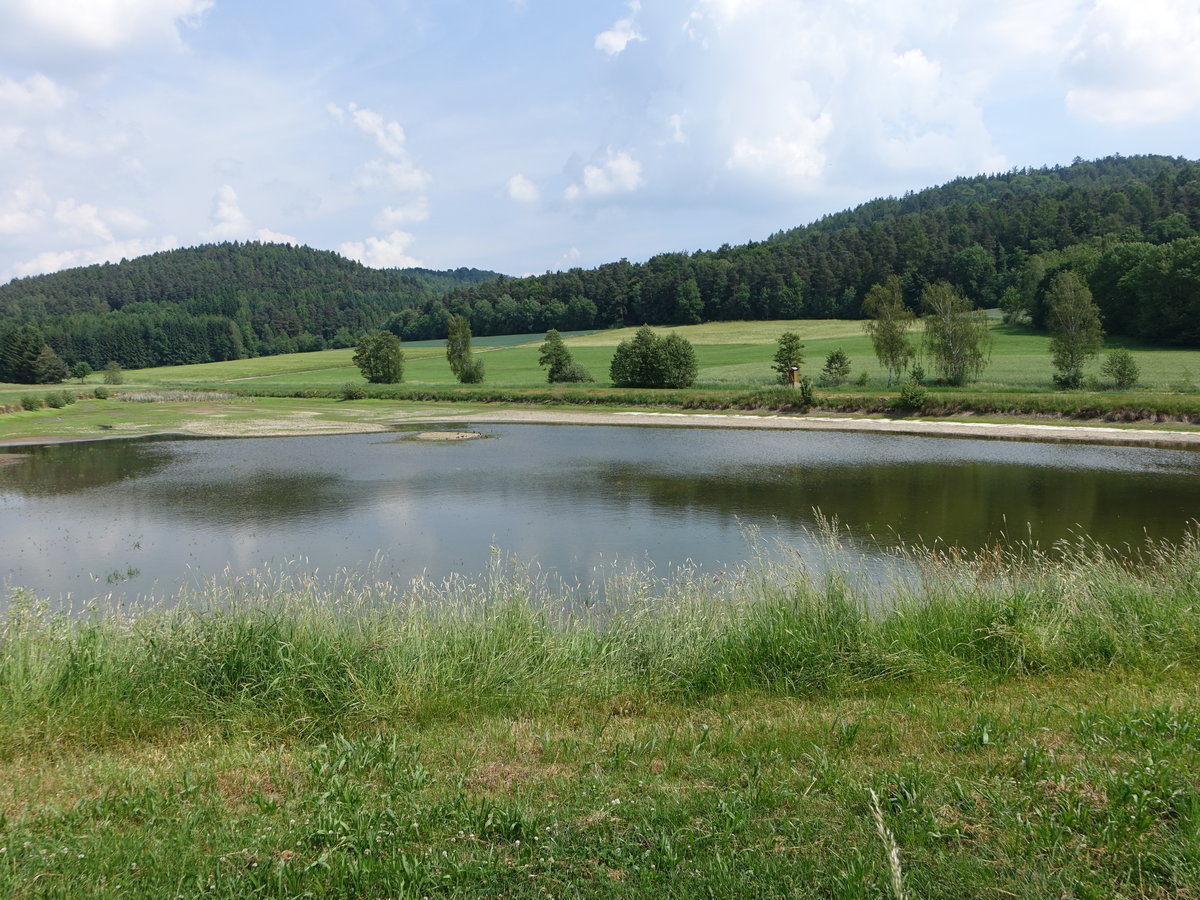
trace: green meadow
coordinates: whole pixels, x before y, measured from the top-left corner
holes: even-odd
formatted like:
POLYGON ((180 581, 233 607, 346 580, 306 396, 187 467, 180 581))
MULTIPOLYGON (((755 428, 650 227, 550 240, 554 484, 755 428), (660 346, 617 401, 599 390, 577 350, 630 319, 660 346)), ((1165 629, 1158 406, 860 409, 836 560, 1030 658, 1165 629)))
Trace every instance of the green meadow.
POLYGON ((18 595, 0 627, 0 895, 8 897, 517 897, 1058 898, 1194 898, 1200 879, 1200 592, 1196 541, 1145 549, 1144 566, 1134 572, 1086 544, 1042 553, 1014 545, 967 557, 908 551, 921 576, 880 591, 841 566, 820 574, 763 561, 723 577, 631 572, 588 604, 573 587, 551 583, 500 561, 480 577, 402 586, 343 575, 332 584, 307 577, 265 575, 213 583, 141 609, 95 612, 73 623, 18 595))

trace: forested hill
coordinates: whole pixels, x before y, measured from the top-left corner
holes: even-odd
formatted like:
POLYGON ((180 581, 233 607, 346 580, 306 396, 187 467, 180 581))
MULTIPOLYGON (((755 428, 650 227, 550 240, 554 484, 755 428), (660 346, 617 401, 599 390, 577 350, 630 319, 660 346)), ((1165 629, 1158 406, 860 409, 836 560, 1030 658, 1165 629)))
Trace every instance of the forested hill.
POLYGON ((402 309, 441 297, 449 290, 497 277, 495 273, 466 268, 443 272, 420 269, 372 269, 333 252, 292 245, 231 242, 161 252, 114 264, 95 265, 15 280, 0 286, 0 334, 32 324, 65 362, 85 361, 97 369, 112 359, 127 367, 211 361, 351 345, 363 330, 378 327, 402 309))
POLYGON ((407 339, 443 338, 451 313, 467 315, 477 336, 648 323, 666 325, 741 319, 858 317, 866 291, 892 274, 900 276, 906 302, 917 310, 926 285, 946 280, 980 307, 1002 306, 1009 316, 1042 324, 1044 292, 1052 276, 1067 267, 1085 277, 1103 314, 1106 331, 1169 344, 1200 345, 1200 163, 1176 157, 1119 157, 967 178, 897 198, 881 198, 757 242, 705 251, 658 254, 643 263, 622 262, 516 279, 470 269, 443 272, 371 269, 329 251, 275 244, 231 243, 203 246, 14 281, 0 288, 0 376, 33 369, 31 363, 6 365, 5 343, 26 348, 25 357, 47 343, 65 363, 87 362, 96 369, 111 360, 128 367, 199 362, 351 345, 365 330, 382 326, 407 339))
POLYGON ((755 243, 692 253, 664 253, 638 264, 625 262, 458 288, 447 297, 404 310, 388 327, 407 339, 442 337, 450 311, 469 315, 475 334, 531 332, 551 327, 576 329, 615 324, 679 324, 734 319, 858 317, 865 292, 891 274, 901 275, 906 301, 917 310, 924 286, 945 279, 981 307, 1004 305, 1012 316, 1028 315, 1040 325, 1042 297, 1051 276, 1063 266, 1077 269, 1089 280, 1110 332, 1135 334, 1152 341, 1200 344, 1200 163, 1180 157, 1120 157, 968 178, 900 197, 879 199, 755 243))

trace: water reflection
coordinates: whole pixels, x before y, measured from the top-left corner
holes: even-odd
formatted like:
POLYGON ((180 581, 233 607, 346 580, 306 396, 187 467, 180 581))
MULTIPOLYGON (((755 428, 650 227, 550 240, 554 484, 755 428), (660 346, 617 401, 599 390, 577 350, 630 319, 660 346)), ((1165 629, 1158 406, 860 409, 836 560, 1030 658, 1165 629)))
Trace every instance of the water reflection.
POLYGON ((28 458, 0 468, 0 577, 45 595, 169 591, 188 571, 215 574, 229 566, 237 573, 298 558, 326 571, 339 567, 361 568, 382 553, 386 573, 396 578, 482 571, 493 546, 583 581, 614 560, 644 561, 663 570, 691 559, 710 569, 737 563, 749 554, 744 527, 814 553, 805 529, 815 525, 815 509, 839 519, 862 552, 873 555, 897 541, 942 540, 969 548, 985 545, 1004 533, 1048 544, 1081 532, 1113 545, 1179 537, 1200 508, 1200 455, 1188 451, 1089 447, 854 434, 575 426, 493 426, 485 429, 495 440, 449 444, 417 442, 388 435, 233 440, 115 441, 20 449, 28 458))

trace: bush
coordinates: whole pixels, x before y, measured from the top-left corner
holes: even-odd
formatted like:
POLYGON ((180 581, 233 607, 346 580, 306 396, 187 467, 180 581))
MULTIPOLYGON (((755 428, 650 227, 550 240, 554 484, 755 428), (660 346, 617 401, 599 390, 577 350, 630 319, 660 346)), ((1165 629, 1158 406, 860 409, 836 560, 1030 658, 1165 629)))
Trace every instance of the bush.
POLYGON ((837 348, 828 354, 823 367, 819 383, 824 386, 835 386, 843 384, 848 378, 851 368, 851 364, 846 354, 841 348, 837 348))
POLYGON ((70 391, 62 391, 61 394, 66 405, 72 405, 76 403, 77 397, 75 393, 70 391))
POLYGON ((855 382, 858 387, 866 387, 869 382, 869 373, 865 370, 860 373, 855 382))
POLYGON ((120 364, 115 361, 109 361, 105 366, 103 372, 104 383, 108 385, 118 385, 123 384, 124 380, 123 370, 120 364))
POLYGON ((42 398, 29 394, 25 394, 20 397, 20 404, 22 408, 27 411, 32 411, 42 408, 43 404, 42 398))
POLYGON ((1115 349, 1108 354, 1102 368, 1102 373, 1113 380, 1116 389, 1125 390, 1136 384, 1140 376, 1140 371, 1131 353, 1124 349, 1115 349))
POLYGON ((811 408, 815 403, 812 380, 807 376, 799 376, 797 384, 799 395, 799 404, 805 408, 811 408))
POLYGON ((581 364, 572 360, 550 380, 555 383, 575 383, 594 382, 594 378, 586 368, 581 364))
POLYGON ((107 387, 101 385, 95 387, 92 392, 93 398, 99 400, 109 399, 110 393, 107 387))
POLYGON ((458 373, 458 379, 461 384, 478 384, 483 382, 484 378, 484 363, 479 357, 471 355, 465 358, 460 362, 458 373))
POLYGON ((902 384, 900 394, 894 404, 895 408, 912 411, 921 409, 927 400, 928 392, 921 382, 910 377, 902 384))
POLYGON ((44 402, 47 407, 54 409, 62 409, 66 404, 63 392, 53 392, 45 396, 44 402))
POLYGON ((610 366, 610 377, 614 385, 619 387, 678 388, 688 387, 694 382, 698 370, 694 350, 690 342, 674 333, 659 338, 647 325, 638 330, 633 338, 619 343, 610 366))
POLYGON ((355 382, 347 382, 342 385, 340 389, 340 399, 344 401, 362 400, 367 399, 368 395, 364 386, 355 382))

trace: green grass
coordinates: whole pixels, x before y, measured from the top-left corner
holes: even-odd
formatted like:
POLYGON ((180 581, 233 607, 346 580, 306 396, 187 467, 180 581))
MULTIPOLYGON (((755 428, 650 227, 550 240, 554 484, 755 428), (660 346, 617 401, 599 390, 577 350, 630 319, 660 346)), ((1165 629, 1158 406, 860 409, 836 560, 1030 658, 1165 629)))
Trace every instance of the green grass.
MULTIPOLYGON (((748 387, 772 384, 771 358, 778 335, 787 329, 801 334, 807 356, 801 372, 817 378, 828 352, 841 347, 851 359, 853 378, 866 371, 870 379, 869 390, 877 391, 884 386, 886 374, 878 365, 860 321, 788 321, 715 323, 671 329, 694 342, 700 369, 697 386, 748 387)), ((352 350, 337 350, 194 366, 159 368, 126 373, 130 383, 185 383, 222 384, 235 379, 250 379, 253 385, 332 386, 360 378, 350 359, 352 350)), ((1048 336, 1022 328, 997 324, 992 330, 993 344, 990 364, 972 392, 1050 392, 1053 388, 1048 336)), ((536 363, 541 334, 476 339, 475 346, 484 358, 489 386, 532 387, 546 384, 544 371, 536 363)), ((1130 348, 1142 372, 1140 386, 1143 392, 1195 391, 1200 375, 1200 351, 1153 348, 1119 339, 1110 339, 1109 346, 1130 348)), ((633 328, 565 336, 567 345, 577 360, 589 368, 599 384, 607 384, 608 363, 618 342, 632 336, 633 328)), ((443 355, 443 342, 432 341, 406 345, 406 383, 451 386, 455 384, 443 355)), ((1091 364, 1086 373, 1100 380, 1101 358, 1091 364)), ((932 365, 925 365, 932 378, 932 365)))
POLYGON ((220 582, 172 607, 94 615, 77 622, 49 617, 21 597, 0 631, 0 895, 53 897, 700 896, 831 897, 1192 897, 1200 878, 1200 706, 1193 686, 1200 671, 1200 545, 1148 548, 1144 567, 1132 572, 1086 546, 1039 554, 1022 547, 955 559, 912 553, 922 576, 870 597, 845 567, 823 577, 765 562, 723 579, 629 573, 591 608, 574 593, 501 563, 478 579, 400 589, 368 577, 327 583, 300 576, 220 582))

